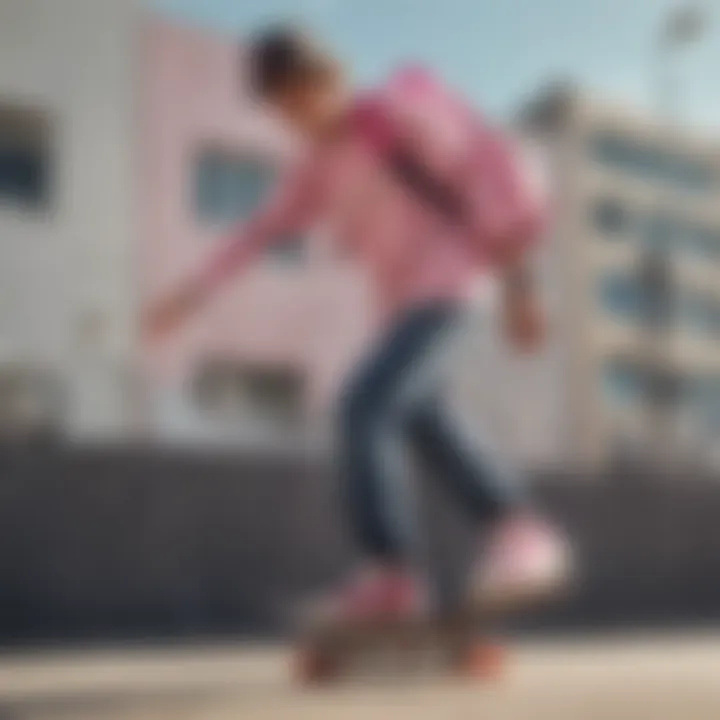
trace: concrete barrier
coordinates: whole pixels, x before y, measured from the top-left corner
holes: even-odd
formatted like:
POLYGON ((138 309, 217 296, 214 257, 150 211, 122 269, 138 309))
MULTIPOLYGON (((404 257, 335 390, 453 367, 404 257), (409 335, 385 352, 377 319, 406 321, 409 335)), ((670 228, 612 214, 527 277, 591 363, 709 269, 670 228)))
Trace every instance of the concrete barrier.
MULTIPOLYGON (((39 449, 12 447, 0 451, 0 640, 4 643, 62 640, 98 640, 146 638, 185 638, 220 634, 270 636, 285 632, 287 612, 295 600, 333 580, 352 559, 352 550, 335 509, 336 483, 331 470, 318 464, 280 459, 221 457, 133 448, 69 448, 39 449)), ((606 478, 546 477, 537 481, 539 499, 566 525, 578 543, 585 577, 577 597, 554 611, 525 621, 531 628, 684 625, 720 620, 720 483, 697 475, 657 479, 627 472, 606 478)), ((425 492, 429 533, 428 558, 443 586, 453 592, 474 550, 475 532, 438 489, 430 485, 425 492)))

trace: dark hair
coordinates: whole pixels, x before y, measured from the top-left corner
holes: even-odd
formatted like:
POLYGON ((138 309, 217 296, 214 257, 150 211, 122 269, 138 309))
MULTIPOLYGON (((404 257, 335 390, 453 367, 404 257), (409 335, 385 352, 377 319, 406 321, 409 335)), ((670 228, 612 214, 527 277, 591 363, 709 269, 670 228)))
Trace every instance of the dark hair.
POLYGON ((328 69, 328 61, 321 51, 317 48, 305 34, 296 28, 281 27, 267 30, 257 35, 251 40, 249 56, 249 76, 251 92, 264 99, 297 84, 312 81, 328 69))

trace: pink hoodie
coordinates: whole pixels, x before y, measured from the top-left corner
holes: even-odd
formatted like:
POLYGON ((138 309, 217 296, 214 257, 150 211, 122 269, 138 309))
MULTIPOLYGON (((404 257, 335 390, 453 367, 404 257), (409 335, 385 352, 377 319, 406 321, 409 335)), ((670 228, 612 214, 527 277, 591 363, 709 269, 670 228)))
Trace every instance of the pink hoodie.
POLYGON ((509 141, 478 118, 464 103, 421 70, 413 69, 398 73, 388 84, 356 101, 350 130, 341 139, 311 151, 288 175, 274 199, 238 230, 232 232, 226 245, 211 260, 202 277, 208 285, 215 285, 247 264, 267 244, 322 222, 336 240, 365 266, 386 317, 434 299, 460 299, 466 296, 479 270, 496 266, 538 237, 544 216, 544 202, 538 187, 533 188, 509 141), (451 194, 453 206, 463 210, 449 215, 399 178, 388 159, 399 144, 409 151, 413 161, 444 195, 451 194))

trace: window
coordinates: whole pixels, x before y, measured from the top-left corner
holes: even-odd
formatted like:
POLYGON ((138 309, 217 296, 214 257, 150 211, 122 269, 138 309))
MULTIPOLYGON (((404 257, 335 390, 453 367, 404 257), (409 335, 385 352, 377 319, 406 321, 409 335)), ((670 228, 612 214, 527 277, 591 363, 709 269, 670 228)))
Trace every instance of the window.
POLYGON ((686 326, 703 334, 716 336, 720 334, 720 301, 713 297, 701 292, 688 291, 684 293, 680 301, 681 315, 683 322, 686 326))
POLYGON ((644 247, 664 253, 670 253, 677 249, 682 238, 681 229, 675 219, 664 213, 659 214, 655 213, 647 216, 643 224, 642 241, 644 247))
POLYGON ((704 379, 702 386, 702 413, 706 424, 709 429, 720 433, 720 376, 711 376, 704 379))
POLYGON ((688 228, 688 249, 701 257, 712 260, 716 260, 720 259, 720 230, 706 227, 688 228))
POLYGON ((647 249, 654 249, 664 253, 676 255, 691 255, 710 260, 720 260, 720 228, 716 228, 705 225, 695 224, 686 220, 661 212, 654 212, 643 215, 639 223, 639 238, 642 246, 647 249))
POLYGON ((652 288, 648 281, 643 282, 640 276, 624 273, 612 273, 601 277, 599 290, 601 305, 605 311, 622 320, 636 322, 651 322, 667 326, 672 323, 681 323, 684 327, 708 336, 720 336, 720 300, 710 294, 692 290, 673 289, 672 286, 652 288))
POLYGON ((647 390, 646 380, 639 366, 628 360, 614 359, 607 362, 603 370, 603 387, 605 396, 614 404, 633 404, 642 400, 647 390))
MULTIPOLYGON (((195 205, 198 218, 204 224, 222 227, 247 219, 267 199, 277 179, 274 166, 258 158, 236 156, 216 150, 209 150, 201 154, 195 169, 195 205)), ((270 257, 283 264, 293 264, 301 261, 304 255, 304 245, 300 237, 279 238, 268 251, 270 257)))
POLYGON ((617 236, 628 231, 631 221, 630 215, 624 205, 617 200, 606 198, 598 201, 594 207, 594 224, 605 236, 617 236))
POLYGON ((685 408, 697 422, 697 426, 711 432, 717 433, 720 429, 720 377, 716 375, 702 374, 687 379, 684 387, 683 402, 685 408))
POLYGON ((50 186, 50 128, 47 119, 38 113, 0 104, 0 204, 8 204, 32 210, 40 210, 45 208, 49 202, 50 186))
POLYGON ((668 327, 675 319, 676 309, 675 287, 671 264, 665 261, 662 255, 650 254, 644 261, 638 272, 612 272, 600 277, 599 294, 602 308, 619 319, 651 324, 655 327, 668 327))
POLYGON ((268 421, 274 424, 295 424, 301 419, 304 402, 305 382, 301 373, 292 369, 283 368, 240 366, 225 361, 208 364, 196 377, 194 390, 199 405, 211 413, 229 418, 268 421))
POLYGON ((712 189, 717 181, 716 174, 710 165, 699 160, 661 149, 660 147, 629 137, 609 132, 599 132, 591 141, 592 153, 596 160, 604 165, 646 180, 655 181, 696 192, 703 192, 712 189))
POLYGON ((602 378, 605 397, 614 405, 630 405, 650 400, 668 405, 677 405, 687 391, 688 380, 672 370, 655 368, 627 358, 618 357, 608 361, 602 369, 602 378))
POLYGON ((604 276, 600 282, 600 297, 603 308, 610 313, 624 319, 638 320, 642 318, 645 305, 645 299, 642 285, 633 275, 616 273, 604 276))
POLYGON ((592 221, 596 229, 605 237, 612 239, 627 236, 631 242, 636 243, 642 248, 672 255, 689 255, 709 260, 720 261, 720 227, 702 224, 696 224, 683 218, 675 217, 661 209, 634 213, 621 201, 615 198, 606 197, 598 199, 591 207, 592 221))
POLYGON ((0 436, 11 437, 31 437, 55 433, 62 419, 63 400, 61 388, 55 377, 45 371, 19 366, 0 367, 0 436))
POLYGON ((199 218, 204 222, 213 224, 224 225, 246 218, 258 207, 271 189, 274 179, 274 173, 269 165, 253 159, 238 159, 213 150, 201 155, 196 172, 196 205, 199 218))

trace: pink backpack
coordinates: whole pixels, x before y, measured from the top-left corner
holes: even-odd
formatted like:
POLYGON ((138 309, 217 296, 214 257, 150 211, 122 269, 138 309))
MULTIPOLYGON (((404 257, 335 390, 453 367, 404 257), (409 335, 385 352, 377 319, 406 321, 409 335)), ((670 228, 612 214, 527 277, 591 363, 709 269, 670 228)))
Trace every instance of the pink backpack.
POLYGON ((547 214, 546 202, 538 182, 518 148, 505 135, 486 123, 460 98, 422 69, 409 69, 395 75, 381 93, 371 94, 359 102, 356 111, 356 122, 360 132, 391 173, 424 205, 433 209, 450 224, 467 226, 469 235, 479 238, 482 256, 501 263, 536 240, 544 227, 547 214), (424 154, 422 146, 407 137, 408 117, 412 125, 432 135, 434 127, 443 127, 444 132, 464 133, 479 159, 474 162, 472 177, 462 180, 436 170, 424 154))

